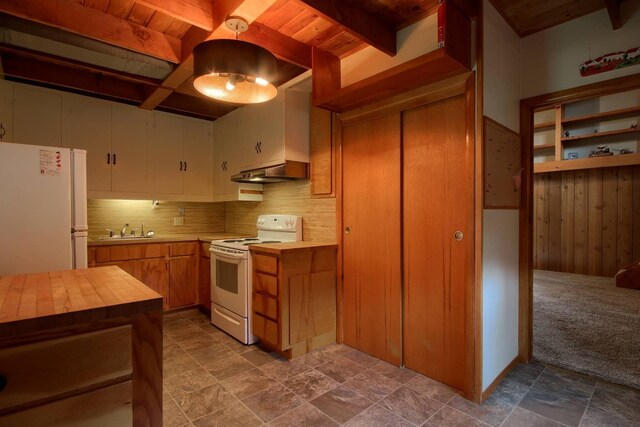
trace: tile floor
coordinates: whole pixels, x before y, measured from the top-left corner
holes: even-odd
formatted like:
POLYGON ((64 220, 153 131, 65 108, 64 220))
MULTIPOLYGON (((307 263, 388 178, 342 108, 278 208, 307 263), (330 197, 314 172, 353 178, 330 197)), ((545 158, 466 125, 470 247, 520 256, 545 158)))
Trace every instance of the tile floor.
POLYGON ((640 426, 640 391, 608 384, 569 372, 534 364, 517 366, 503 381, 491 397, 482 406, 468 401, 446 386, 407 369, 400 369, 344 345, 331 345, 289 362, 256 346, 244 346, 208 323, 208 318, 194 309, 166 315, 164 325, 164 423, 165 427, 182 426, 337 426, 488 426, 640 426))

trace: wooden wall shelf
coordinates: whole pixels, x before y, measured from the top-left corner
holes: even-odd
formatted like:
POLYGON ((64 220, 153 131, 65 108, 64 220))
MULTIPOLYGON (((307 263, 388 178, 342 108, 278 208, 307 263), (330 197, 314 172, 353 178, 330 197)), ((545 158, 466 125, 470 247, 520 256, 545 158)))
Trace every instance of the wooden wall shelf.
POLYGON ((548 149, 555 148, 555 144, 541 144, 539 145, 534 145, 533 149, 535 150, 548 149))
MULTIPOLYGON (((584 122, 590 122, 603 120, 608 119, 613 119, 630 117, 635 116, 640 116, 640 107, 633 107, 629 108, 621 109, 598 113, 591 114, 587 115, 565 118, 562 121, 563 124, 570 124, 584 122)), ((556 123, 552 122, 552 127, 556 123)))
POLYGON ((561 140, 563 143, 573 141, 585 140, 604 137, 631 134, 640 132, 640 128, 625 128, 627 129, 622 129, 611 131, 592 133, 594 134, 581 135, 570 137, 563 137, 561 140))
POLYGON ((640 165, 640 154, 628 154, 624 155, 616 155, 604 157, 599 157, 579 159, 554 161, 539 163, 534 163, 534 173, 559 172, 564 171, 586 169, 609 167, 623 166, 640 165))
POLYGON ((548 121, 550 122, 545 122, 539 123, 534 125, 534 129, 538 130, 541 129, 551 128, 555 127, 556 123, 555 121, 548 121))

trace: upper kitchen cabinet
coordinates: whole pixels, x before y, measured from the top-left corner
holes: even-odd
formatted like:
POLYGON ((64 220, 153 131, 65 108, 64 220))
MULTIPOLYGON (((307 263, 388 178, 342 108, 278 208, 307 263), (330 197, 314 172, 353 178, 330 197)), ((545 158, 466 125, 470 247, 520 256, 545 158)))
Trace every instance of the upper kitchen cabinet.
MULTIPOLYGON (((231 113, 215 121, 213 125, 214 140, 213 193, 213 200, 217 202, 243 200, 262 201, 262 185, 258 184, 242 184, 231 181, 231 176, 239 172, 242 155, 239 145, 238 134, 240 125, 237 114, 231 113)), ((243 126, 247 126, 243 121, 243 126)))
POLYGON ((0 142, 13 142, 13 86, 4 80, 0 80, 0 142))
POLYGON ((212 127, 211 123, 199 120, 182 118, 172 115, 160 113, 154 113, 154 121, 151 134, 150 153, 154 168, 154 194, 165 199, 178 199, 184 201, 211 201, 213 176, 212 171, 213 158, 212 127))
POLYGON ((12 142, 35 145, 53 146, 61 147, 61 95, 48 90, 20 85, 15 85, 13 95, 13 133, 12 142))
POLYGON ((148 122, 150 113, 135 107, 113 105, 111 117, 112 133, 112 192, 143 193, 149 194, 150 190, 149 182, 148 149, 148 122))
POLYGON ((240 151, 242 155, 240 170, 242 171, 281 164, 288 160, 292 161, 309 162, 309 131, 310 97, 307 92, 294 90, 281 90, 274 100, 241 108, 235 114, 239 124, 240 151))
POLYGON ((87 187, 89 191, 111 191, 111 107, 109 103, 98 101, 77 96, 63 98, 62 107, 62 147, 83 149, 87 151, 87 187))

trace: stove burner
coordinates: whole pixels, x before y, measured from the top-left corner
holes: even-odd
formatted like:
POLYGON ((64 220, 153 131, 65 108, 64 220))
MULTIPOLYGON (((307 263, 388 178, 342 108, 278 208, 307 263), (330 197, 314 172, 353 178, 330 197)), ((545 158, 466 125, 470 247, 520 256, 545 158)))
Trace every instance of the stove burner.
POLYGON ((234 240, 223 240, 224 243, 239 243, 244 241, 244 239, 238 239, 234 240))
POLYGON ((256 241, 260 239, 258 238, 246 238, 241 241, 256 241))

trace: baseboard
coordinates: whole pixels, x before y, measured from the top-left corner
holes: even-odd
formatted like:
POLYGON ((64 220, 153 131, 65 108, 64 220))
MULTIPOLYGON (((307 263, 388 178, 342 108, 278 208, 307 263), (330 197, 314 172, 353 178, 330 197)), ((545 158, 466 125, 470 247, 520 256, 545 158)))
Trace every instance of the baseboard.
POLYGON ((500 383, 513 368, 520 363, 520 357, 516 356, 505 368, 494 380, 486 389, 482 392, 481 401, 484 401, 490 396, 500 383))

